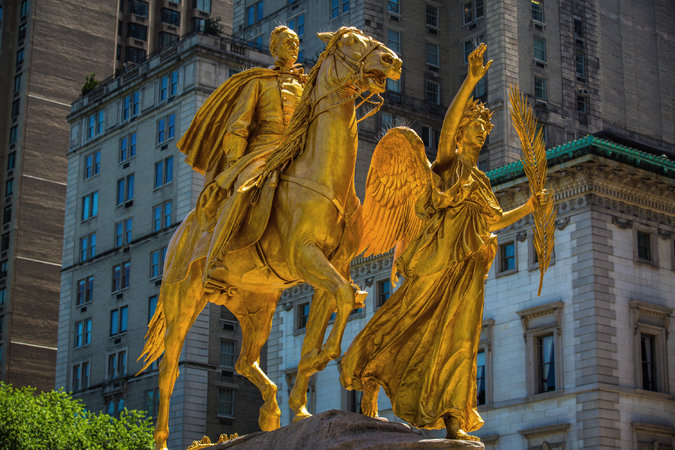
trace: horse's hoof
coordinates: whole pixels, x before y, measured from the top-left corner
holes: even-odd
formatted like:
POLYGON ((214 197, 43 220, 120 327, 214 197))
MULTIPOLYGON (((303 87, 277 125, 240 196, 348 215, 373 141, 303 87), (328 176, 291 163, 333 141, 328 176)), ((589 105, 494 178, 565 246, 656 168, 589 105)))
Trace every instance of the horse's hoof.
POLYGON ((303 405, 299 410, 294 417, 293 422, 294 423, 298 422, 301 420, 308 418, 312 416, 306 409, 303 405))
POLYGON ((264 404, 259 410, 259 426, 262 431, 273 431, 280 428, 280 420, 281 412, 277 405, 272 405, 268 407, 264 404))

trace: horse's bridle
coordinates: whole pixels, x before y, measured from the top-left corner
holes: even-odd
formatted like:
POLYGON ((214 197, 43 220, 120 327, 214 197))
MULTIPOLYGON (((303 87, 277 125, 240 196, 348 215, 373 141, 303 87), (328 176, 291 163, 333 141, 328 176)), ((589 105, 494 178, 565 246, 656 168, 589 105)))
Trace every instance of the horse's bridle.
MULTIPOLYGON (((369 46, 360 58, 357 60, 346 54, 337 46, 330 52, 336 61, 340 61, 351 69, 351 73, 347 77, 347 83, 353 80, 357 80, 363 83, 365 75, 364 73, 365 61, 370 54, 382 46, 381 43, 369 37, 369 46)), ((383 104, 384 100, 380 95, 371 93, 368 97, 364 97, 361 92, 358 92, 348 98, 316 113, 313 112, 310 118, 310 122, 320 115, 332 109, 350 101, 360 98, 362 101, 355 106, 355 110, 367 102, 376 106, 374 107, 360 119, 356 121, 357 124, 362 121, 378 112, 383 104), (378 100, 376 101, 369 101, 374 94, 378 100)), ((339 83, 336 87, 330 90, 315 101, 313 105, 318 105, 319 102, 343 87, 344 83, 339 83)))

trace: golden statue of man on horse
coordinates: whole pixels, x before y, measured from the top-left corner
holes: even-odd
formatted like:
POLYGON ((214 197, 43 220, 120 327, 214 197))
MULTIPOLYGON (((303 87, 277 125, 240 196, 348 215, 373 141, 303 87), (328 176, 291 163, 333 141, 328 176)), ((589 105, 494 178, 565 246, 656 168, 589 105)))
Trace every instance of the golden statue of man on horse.
POLYGON ((364 390, 362 405, 365 415, 377 416, 377 391, 384 385, 398 415, 418 427, 448 429, 448 438, 465 439, 483 423, 475 408, 476 351, 482 314, 483 282, 495 254, 496 237, 490 232, 502 228, 549 203, 545 190, 537 189, 526 204, 512 211, 502 212, 485 174, 476 167, 478 155, 491 128, 489 109, 470 99, 470 93, 491 65, 483 65, 484 43, 471 54, 467 78, 446 115, 435 163, 427 161, 420 138, 409 128, 390 129, 375 150, 368 179, 364 208, 355 193, 354 180, 358 138, 356 109, 373 95, 381 101, 387 79, 400 79, 402 62, 392 50, 353 27, 343 27, 333 33, 318 34, 327 45, 307 77, 296 64, 299 43, 294 31, 282 26, 271 32, 270 49, 276 61, 270 69, 254 68, 231 77, 206 100, 178 145, 191 166, 206 177, 196 208, 190 212, 170 241, 157 309, 151 320, 143 352, 144 370, 164 353, 160 366, 160 403, 155 431, 156 449, 167 448, 169 402, 178 373, 178 360, 187 331, 208 302, 225 306, 238 318, 242 332, 242 347, 235 368, 260 390, 264 403, 259 412, 259 427, 266 432, 280 427, 280 411, 276 398, 277 388, 259 366, 260 352, 269 336, 276 306, 283 290, 302 282, 314 288, 296 379, 288 401, 296 422, 309 416, 306 394, 310 376, 341 355, 341 343, 350 312, 361 306, 366 295, 350 280, 350 263, 359 252, 382 253, 395 246, 396 268, 406 276, 401 288, 361 332, 343 358, 341 381, 346 388, 364 390), (323 341, 332 314, 336 316, 329 336, 323 341))
POLYGON ((143 352, 144 370, 162 355, 159 378, 160 402, 155 430, 156 449, 167 448, 169 402, 178 373, 178 361, 186 334, 208 301, 225 306, 238 318, 242 332, 242 349, 234 368, 258 387, 265 401, 259 412, 259 427, 267 432, 280 427, 280 412, 276 398, 277 388, 259 366, 260 352, 269 335, 275 308, 283 290, 299 283, 308 283, 316 289, 296 380, 289 402, 297 420, 308 417, 306 393, 309 377, 341 354, 341 341, 349 314, 366 296, 350 280, 349 265, 358 250, 361 231, 360 202, 355 193, 354 176, 358 138, 355 102, 367 91, 373 96, 385 91, 386 78, 399 79, 402 62, 389 48, 352 27, 344 27, 335 32, 318 34, 327 46, 306 78, 296 63, 299 40, 292 30, 279 26, 271 33, 270 50, 277 61, 270 69, 252 69, 231 77, 209 97, 178 144, 188 163, 205 177, 205 185, 195 209, 188 214, 169 244, 157 309, 149 325, 143 352), (326 343, 323 338, 332 313, 337 315, 326 343))

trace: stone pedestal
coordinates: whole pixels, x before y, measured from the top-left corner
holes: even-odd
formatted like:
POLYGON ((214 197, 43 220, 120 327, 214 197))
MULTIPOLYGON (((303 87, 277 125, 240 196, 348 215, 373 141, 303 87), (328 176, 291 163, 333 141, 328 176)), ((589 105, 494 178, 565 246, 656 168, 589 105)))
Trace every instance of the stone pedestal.
POLYGON ((271 450, 294 449, 348 449, 352 450, 371 449, 383 450, 388 449, 484 449, 484 445, 479 442, 430 438, 424 435, 418 430, 401 423, 387 422, 370 418, 359 414, 335 410, 330 410, 272 432, 260 432, 247 435, 210 447, 213 450, 230 449, 242 450, 247 449, 256 450, 267 449, 271 450))

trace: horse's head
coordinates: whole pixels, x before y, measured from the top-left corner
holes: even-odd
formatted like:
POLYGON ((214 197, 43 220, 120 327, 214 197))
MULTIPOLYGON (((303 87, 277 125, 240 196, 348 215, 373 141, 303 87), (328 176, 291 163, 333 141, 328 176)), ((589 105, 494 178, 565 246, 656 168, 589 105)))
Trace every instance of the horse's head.
POLYGON ((335 55, 337 61, 342 67, 342 71, 336 70, 336 74, 340 79, 346 76, 347 80, 331 80, 335 82, 347 82, 353 85, 359 91, 369 91, 374 95, 385 91, 387 77, 398 81, 401 75, 402 62, 396 54, 380 42, 363 34, 360 30, 350 27, 343 27, 333 33, 318 33, 319 37, 328 44, 326 51, 335 55))

